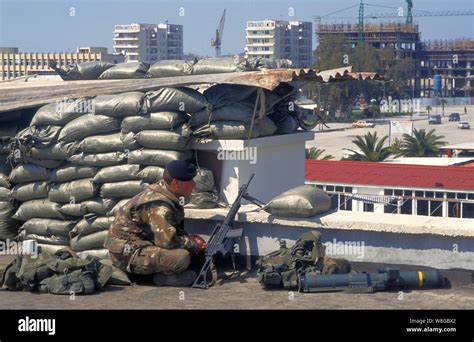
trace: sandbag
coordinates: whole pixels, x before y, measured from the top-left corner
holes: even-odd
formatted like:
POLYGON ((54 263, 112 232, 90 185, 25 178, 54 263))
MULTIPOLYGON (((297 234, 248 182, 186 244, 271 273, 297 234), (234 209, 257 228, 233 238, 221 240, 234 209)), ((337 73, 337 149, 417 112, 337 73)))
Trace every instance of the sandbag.
POLYGON ((149 67, 149 65, 145 63, 135 62, 127 62, 123 63, 119 63, 103 72, 99 77, 99 79, 128 79, 143 78, 145 75, 149 67))
MULTIPOLYGON (((85 259, 89 256, 95 257, 99 259, 104 261, 108 260, 109 256, 109 251, 106 249, 101 248, 103 249, 84 250, 86 251, 78 252, 76 253, 79 258, 85 259)), ((114 285, 130 285, 128 284, 116 284, 115 278, 116 278, 121 275, 116 275, 115 277, 113 273, 112 276, 107 283, 107 284, 114 285), (112 278, 114 278, 113 282, 112 283, 112 278)), ((114 268, 114 272, 115 274, 115 270, 114 268)), ((113 265, 108 265, 111 266, 113 265)))
POLYGON ((83 140, 78 146, 78 151, 86 153, 102 153, 122 151, 122 152, 136 149, 140 147, 136 142, 134 138, 134 134, 132 133, 125 134, 121 133, 113 133, 115 134, 92 136, 88 137, 83 140))
POLYGON ((160 181, 163 177, 164 169, 163 167, 155 166, 148 166, 144 168, 138 173, 138 177, 142 180, 148 183, 155 183, 160 181))
POLYGON ((192 75, 197 75, 210 74, 221 73, 228 73, 248 70, 247 64, 245 60, 241 62, 237 59, 233 57, 227 58, 212 58, 199 60, 193 67, 192 75))
MULTIPOLYGON (((246 124, 238 121, 217 121, 219 122, 214 122, 209 125, 202 126, 194 130, 194 136, 197 137, 219 139, 245 139, 249 138, 250 124, 246 124)), ((272 135, 277 129, 273 121, 266 117, 264 117, 256 122, 255 122, 250 135, 250 138, 256 138, 262 136, 272 135)))
POLYGON ((11 191, 11 197, 17 201, 24 202, 35 199, 44 199, 48 197, 48 182, 38 182, 23 184, 19 184, 14 187, 11 191))
POLYGON ((6 155, 0 155, 0 174, 10 175, 12 169, 11 165, 8 160, 8 156, 6 155))
POLYGON ((0 202, 0 241, 3 241, 7 239, 13 240, 17 233, 20 222, 13 218, 15 211, 15 206, 10 202, 0 202))
MULTIPOLYGON (((206 109, 201 110, 193 114, 190 119, 188 123, 191 127, 196 127, 204 125, 210 122, 223 121, 236 121, 246 123, 250 123, 254 114, 254 105, 246 102, 241 102, 221 107, 214 109, 210 112, 206 109)), ((255 119, 258 119, 260 113, 256 112, 255 115, 255 119)))
POLYGON ((69 203, 73 198, 75 202, 80 202, 92 198, 96 195, 97 189, 91 178, 86 178, 88 179, 77 180, 66 183, 56 184, 51 184, 49 192, 49 200, 53 202, 62 203, 69 203))
POLYGON ((10 182, 15 183, 26 183, 40 181, 47 181, 50 175, 50 171, 45 168, 32 164, 21 164, 13 169, 9 177, 10 182))
POLYGON ((58 143, 50 147, 43 148, 39 148, 33 147, 27 152, 27 156, 37 159, 63 160, 66 160, 68 156, 75 152, 77 148, 77 143, 72 142, 70 143, 58 143))
MULTIPOLYGON (((123 286, 130 285, 132 284, 126 272, 123 271, 113 265, 113 262, 107 257, 103 257, 105 258, 99 258, 101 263, 108 266, 112 267, 113 271, 111 278, 108 280, 107 284, 110 285, 119 285, 123 286)), ((101 253, 98 251, 106 251, 108 256, 108 250, 104 249, 100 250, 96 250, 97 252, 95 253, 101 253)), ((79 252, 78 255, 81 253, 93 252, 95 251, 86 251, 82 252, 79 252)))
POLYGON ((123 133, 134 132, 138 132, 144 130, 172 130, 180 126, 185 123, 189 120, 189 116, 183 112, 163 111, 160 112, 145 114, 141 116, 134 116, 125 118, 122 122, 121 126, 123 133))
POLYGON ((102 115, 110 116, 115 117, 124 117, 129 116, 138 115, 142 112, 143 106, 144 93, 138 92, 126 92, 126 93, 107 95, 99 95, 94 98, 94 105, 95 113, 102 115))
POLYGON ((103 115, 86 114, 67 123, 61 131, 58 138, 59 141, 70 142, 80 140, 90 136, 102 134, 120 130, 121 119, 103 115))
POLYGON ((9 188, 10 186, 10 184, 8 178, 5 174, 0 174, 0 187, 5 188, 9 188))
POLYGON ((298 121, 293 117, 288 115, 283 117, 279 120, 275 122, 277 129, 276 134, 290 134, 296 132, 300 125, 298 121))
POLYGON ((38 243, 52 245, 58 245, 65 246, 69 245, 70 240, 68 236, 56 235, 50 235, 46 236, 35 234, 29 233, 25 234, 21 236, 21 241, 28 240, 36 240, 38 243))
POLYGON ((108 62, 102 61, 93 61, 77 63, 68 66, 64 66, 59 68, 56 67, 56 61, 50 61, 49 66, 53 68, 56 72, 62 79, 67 81, 80 80, 94 80, 98 79, 100 75, 108 69, 114 66, 114 64, 108 62))
POLYGON ((11 200, 11 195, 10 190, 6 187, 1 187, 0 185, 0 202, 7 202, 11 200))
POLYGON ((88 154, 82 153, 74 155, 68 158, 68 161, 73 164, 78 165, 88 166, 103 167, 119 164, 125 160, 125 153, 119 152, 108 152, 110 153, 88 154))
POLYGON ((34 218, 27 221, 22 225, 20 229, 25 231, 30 234, 35 234, 45 236, 56 235, 68 237, 70 232, 74 227, 77 223, 74 221, 56 220, 48 219, 34 218))
POLYGON ((39 126, 31 126, 27 127, 21 131, 15 136, 15 140, 12 146, 12 150, 18 149, 22 152, 26 152, 32 147, 42 148, 46 148, 51 146, 56 143, 61 132, 62 128, 61 126, 47 125, 39 126))
POLYGON ((50 201, 46 199, 41 199, 37 200, 33 200, 22 203, 16 212, 13 216, 13 218, 22 221, 27 221, 33 218, 66 219, 66 216, 60 212, 60 205, 56 203, 50 201))
POLYGON ((196 176, 193 179, 195 183, 196 184, 194 189, 192 189, 196 192, 202 192, 213 191, 215 190, 215 186, 213 173, 210 169, 200 167, 197 170, 196 176))
POLYGON ((167 87, 146 93, 145 98, 145 107, 148 112, 169 111, 179 111, 189 113, 193 113, 200 110, 205 107, 206 103, 205 96, 196 90, 190 88, 184 87, 166 88, 167 87))
POLYGON ((109 198, 98 198, 100 197, 82 202, 81 205, 88 213, 92 213, 97 215, 104 216, 113 209, 117 202, 115 199, 109 198))
POLYGON ((104 241, 107 235, 107 230, 104 230, 84 236, 78 236, 74 237, 70 240, 70 244, 72 251, 79 252, 87 250, 98 249, 103 248, 104 241))
POLYGON ((39 159, 29 157, 25 157, 24 160, 27 163, 33 164, 40 167, 50 169, 55 169, 60 167, 64 165, 64 161, 62 160, 39 159))
POLYGON ((278 59, 258 57, 252 57, 247 59, 247 61, 251 70, 277 69, 284 68, 291 68, 293 64, 291 60, 287 59, 278 59))
POLYGON ((62 249, 66 248, 66 246, 60 245, 54 245, 42 243, 38 243, 38 251, 41 253, 45 253, 54 254, 58 251, 62 249))
POLYGON ((87 208, 82 205, 82 203, 69 203, 61 206, 60 211, 62 214, 73 217, 83 217, 87 212, 87 208))
POLYGON ((62 126, 71 121, 93 110, 93 105, 90 99, 84 98, 74 100, 60 101, 50 103, 39 108, 33 117, 30 124, 31 126, 44 125, 62 126))
POLYGON ((70 232, 69 236, 72 238, 77 237, 82 237, 98 232, 103 231, 107 231, 112 223, 114 222, 114 217, 94 217, 92 218, 85 218, 79 221, 70 232))
POLYGON ((94 177, 97 172, 100 168, 88 166, 82 166, 68 165, 60 168, 56 169, 51 172, 50 179, 52 182, 59 183, 67 182, 75 180, 94 177))
POLYGON ((192 73, 192 69, 195 61, 175 60, 161 60, 151 65, 147 72, 145 77, 150 78, 158 78, 165 77, 182 76, 189 75, 192 73))
POLYGON ((100 189, 100 196, 104 197, 121 198, 130 198, 136 195, 144 190, 149 184, 140 180, 138 181, 126 181, 111 183, 107 183, 102 185, 100 189))
POLYGON ((189 202, 185 204, 185 208, 192 209, 210 209, 219 207, 219 197, 217 192, 197 192, 193 190, 190 197, 189 202))
POLYGON ((190 129, 186 127, 182 127, 172 131, 158 130, 145 130, 138 133, 134 137, 138 144, 142 145, 144 147, 152 149, 175 150, 182 151, 190 147, 191 139, 190 137, 191 133, 190 129))
POLYGON ((272 199, 268 204, 263 207, 263 209, 272 215, 286 217, 308 217, 328 211, 331 206, 331 199, 323 190, 311 185, 303 185, 284 192, 272 199))
POLYGON ((93 179, 93 182, 99 184, 132 180, 139 180, 140 178, 138 174, 140 170, 140 165, 124 164, 126 165, 121 165, 102 168, 95 176, 93 179))
POLYGON ((193 154, 189 151, 184 152, 168 150, 159 150, 143 149, 141 150, 136 150, 129 153, 128 160, 128 164, 137 164, 149 166, 164 166, 172 161, 179 160, 186 160, 192 158, 193 154))

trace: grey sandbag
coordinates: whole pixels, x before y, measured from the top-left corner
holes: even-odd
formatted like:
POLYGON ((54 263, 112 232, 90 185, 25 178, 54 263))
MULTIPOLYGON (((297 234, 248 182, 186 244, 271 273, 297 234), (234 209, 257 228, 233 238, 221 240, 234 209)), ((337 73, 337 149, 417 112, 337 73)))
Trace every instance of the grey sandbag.
POLYGON ((176 128, 187 122, 189 120, 189 116, 185 112, 171 111, 163 111, 137 116, 128 117, 123 120, 121 126, 123 133, 134 132, 138 132, 144 130, 171 130, 176 128))
POLYGON ((194 130, 194 136, 199 138, 228 139, 245 139, 249 138, 249 133, 250 133, 250 138, 254 138, 271 135, 276 132, 277 128, 273 122, 273 121, 266 117, 263 117, 262 119, 255 122, 251 132, 250 131, 251 125, 236 121, 220 121, 214 122, 209 125, 202 126, 194 130))
POLYGON ((0 155, 0 174, 3 174, 8 175, 11 173, 12 169, 12 167, 8 160, 8 156, 6 155, 0 155))
POLYGON ((85 236, 101 231, 107 231, 112 223, 114 222, 114 217, 93 217, 91 218, 85 218, 79 221, 70 232, 69 236, 72 238, 77 237, 81 237, 85 236))
POLYGON ((15 183, 24 183, 40 181, 47 181, 50 175, 50 171, 45 168, 32 164, 21 164, 13 169, 9 177, 10 182, 15 183))
POLYGON ((59 167, 64 165, 64 161, 62 160, 39 159, 38 159, 30 157, 25 157, 24 160, 27 163, 33 164, 44 168, 50 169, 54 169, 59 168, 59 167))
POLYGON ((11 197, 11 195, 10 190, 6 187, 1 187, 0 185, 0 202, 6 202, 10 201, 11 197))
POLYGON ((0 174, 0 187, 5 188, 10 188, 10 183, 8 178, 5 174, 1 173, 0 174))
POLYGON ((20 222, 13 218, 15 211, 15 206, 10 202, 0 202, 0 241, 4 241, 4 240, 8 239, 12 240, 17 234, 18 229, 20 222))
POLYGON ((138 177, 144 181, 151 184, 151 183, 155 183, 159 181, 163 178, 164 169, 163 167, 155 166, 148 166, 144 168, 138 173, 138 177))
POLYGON ((114 64, 108 62, 102 61, 91 61, 87 62, 77 63, 71 65, 58 68, 54 60, 50 60, 49 65, 62 79, 66 81, 81 80, 97 80, 101 74, 110 68, 114 66, 114 64))
POLYGON ((117 202, 115 199, 107 198, 102 198, 98 197, 93 199, 92 199, 82 202, 81 205, 88 213, 92 213, 98 215, 104 216, 113 209, 117 202))
POLYGON ((52 182, 59 183, 67 182, 75 180, 94 177, 97 172, 100 168, 88 166, 82 166, 68 165, 60 168, 56 169, 51 172, 50 179, 52 182))
MULTIPOLYGON (((208 110, 204 109, 197 112, 192 115, 188 123, 192 127, 196 127, 201 126, 210 122, 223 121, 237 121, 245 123, 250 123, 254 114, 254 105, 247 102, 240 102, 232 105, 228 105, 214 109, 210 113, 208 110)), ((256 112, 255 115, 255 119, 258 119, 260 113, 256 112)))
POLYGON ((169 88, 165 87, 155 91, 147 92, 145 96, 145 107, 149 112, 168 111, 180 111, 188 113, 193 113, 200 110, 206 106, 206 99, 204 95, 192 88, 182 87, 169 88))
MULTIPOLYGON (((79 258, 85 259, 89 256, 96 257, 102 261, 103 260, 108 260, 109 256, 109 252, 107 249, 101 248, 103 249, 84 250, 86 251, 78 252, 76 253, 79 258)), ((114 274, 112 274, 112 276, 107 283, 107 284, 114 285, 129 285, 127 284, 119 284, 111 283, 112 278, 114 278, 114 274)), ((114 272, 115 274, 115 270, 114 268, 114 272)))
POLYGON ((331 206, 331 199, 323 190, 311 185, 303 185, 284 192, 274 198, 267 204, 262 209, 273 215, 285 217, 308 217, 328 211, 331 206))
POLYGON ((60 101, 53 102, 43 106, 38 109, 32 119, 30 124, 31 126, 42 125, 47 125, 62 126, 72 120, 92 111, 93 109, 91 100, 86 98, 82 98, 74 100, 60 101))
POLYGON ((56 220, 50 219, 33 218, 27 221, 22 225, 20 229, 26 231, 27 233, 40 235, 44 236, 57 235, 64 236, 69 238, 69 234, 71 230, 75 227, 76 223, 75 221, 56 220))
POLYGON ((92 178, 86 178, 88 179, 77 180, 66 183, 56 184, 51 184, 49 192, 49 200, 53 202, 62 203, 69 203, 73 198, 75 202, 79 202, 95 197, 97 192, 97 188, 92 181, 92 178))
POLYGON ((159 150, 144 149, 140 150, 136 150, 129 153, 128 160, 128 164, 137 164, 149 166, 164 166, 172 161, 179 160, 186 160, 192 158, 193 154, 189 151, 183 152, 179 151, 165 150, 159 150))
POLYGON ((71 249, 76 252, 80 252, 82 251, 102 248, 106 237, 108 232, 104 230, 84 236, 76 236, 71 239, 70 242, 71 249))
POLYGON ((103 72, 99 77, 99 79, 128 79, 143 78, 145 75, 149 67, 149 65, 145 63, 135 62, 127 62, 123 63, 119 63, 103 72))
POLYGON ((277 127, 277 131, 275 132, 278 134, 288 134, 296 132, 300 125, 298 121, 293 117, 288 115, 281 118, 277 121, 275 123, 277 127))
POLYGON ((175 150, 182 151, 190 147, 191 131, 187 126, 179 128, 172 131, 160 130, 145 130, 140 132, 135 135, 135 139, 137 143, 147 148, 154 149, 175 150))
POLYGON ((196 176, 193 179, 196 184, 194 190, 194 191, 199 192, 215 191, 215 186, 213 172, 209 169, 200 167, 197 170, 196 176))
POLYGON ((192 72, 194 61, 178 60, 162 60, 152 64, 149 68, 145 77, 150 78, 157 78, 166 77, 181 76, 190 75, 192 72))
POLYGON ((293 64, 291 60, 287 59, 278 59, 268 58, 256 57, 252 57, 247 59, 247 61, 252 71, 253 70, 274 69, 287 68, 291 68, 293 64))
POLYGON ((22 237, 23 241, 26 240, 35 240, 39 243, 53 245, 58 245, 65 246, 69 245, 70 240, 68 236, 58 235, 53 235, 45 236, 31 233, 27 233, 22 237))
POLYGON ((69 203, 61 206, 60 211, 62 214, 73 217, 80 217, 84 216, 87 212, 87 208, 86 208, 81 204, 83 203, 69 203))
POLYGON ((126 92, 126 93, 107 95, 101 95, 97 96, 93 99, 94 103, 94 109, 96 114, 116 117, 124 117, 129 116, 138 115, 142 112, 143 108, 144 98, 144 93, 138 92, 126 92))
POLYGON ((100 189, 100 194, 102 197, 123 198, 130 198, 136 195, 144 190, 149 184, 139 180, 137 181, 126 181, 111 183, 107 183, 102 185, 100 189))
POLYGON ((49 147, 56 143, 61 133, 62 128, 61 126, 47 125, 38 125, 36 126, 31 126, 27 127, 18 133, 15 137, 15 144, 13 145, 13 149, 19 148, 21 152, 26 152, 30 147, 44 148, 49 147))
MULTIPOLYGON (((113 271, 111 278, 108 280, 107 284, 110 285, 122 285, 120 286, 132 285, 132 284, 126 272, 125 272, 114 266, 112 261, 110 259, 106 258, 99 258, 101 263, 108 266, 112 267, 113 271)), ((81 253, 94 252, 92 251, 86 251, 82 252, 79 252, 78 255, 81 253)), ((97 250, 97 254, 98 253, 103 250, 97 250)), ((107 251, 108 253, 108 250, 104 250, 107 251)))
POLYGON ((210 209, 219 207, 219 197, 217 192, 195 192, 193 189, 189 202, 185 204, 185 208, 192 209, 210 209))
POLYGON ((220 73, 228 73, 240 71, 244 71, 248 70, 246 65, 246 61, 239 61, 238 59, 231 57, 227 58, 212 58, 199 60, 196 64, 194 64, 192 73, 195 75, 211 74, 220 73))
POLYGON ((77 143, 73 142, 69 143, 57 143, 50 147, 42 148, 38 148, 34 147, 30 149, 27 153, 28 156, 37 159, 63 160, 66 160, 68 156, 73 154, 77 148, 77 143))
POLYGON ((121 165, 102 168, 100 171, 99 170, 93 179, 93 182, 99 184, 132 180, 139 180, 140 178, 138 174, 140 170, 140 165, 127 164, 121 165))
POLYGON ((33 218, 45 218, 56 219, 54 218, 63 219, 67 217, 60 212, 60 205, 45 199, 40 199, 38 200, 33 200, 22 203, 16 212, 13 216, 13 218, 22 221, 27 221, 33 218))
POLYGON ((59 250, 66 248, 65 246, 61 245, 54 245, 42 243, 38 243, 38 251, 39 249, 41 253, 47 253, 52 255, 56 253, 59 250))
POLYGON ((108 152, 110 153, 88 154, 82 153, 69 157, 68 160, 71 163, 77 165, 89 166, 102 167, 110 166, 119 164, 125 160, 125 153, 119 152, 108 152))
POLYGON ((122 151, 122 152, 136 149, 140 147, 135 141, 133 133, 124 134, 119 132, 107 135, 90 136, 85 138, 78 146, 78 150, 85 153, 102 153, 122 151))
POLYGON ((14 187, 11 191, 11 197, 17 201, 24 202, 35 199, 44 199, 48 197, 48 182, 38 182, 23 184, 19 184, 14 187))
POLYGON ((61 131, 58 138, 59 141, 69 142, 81 140, 89 136, 98 135, 103 133, 107 133, 120 130, 121 119, 103 115, 86 114, 67 123, 61 131))

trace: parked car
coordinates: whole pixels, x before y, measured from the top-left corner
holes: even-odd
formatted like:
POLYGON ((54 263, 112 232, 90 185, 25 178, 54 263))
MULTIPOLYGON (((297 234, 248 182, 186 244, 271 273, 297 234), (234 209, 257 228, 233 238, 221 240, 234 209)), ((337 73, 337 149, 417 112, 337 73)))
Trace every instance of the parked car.
POLYGON ((460 114, 458 113, 451 113, 449 116, 449 121, 460 121, 460 114))
POLYGON ((428 124, 441 124, 441 115, 439 114, 433 114, 435 115, 430 115, 428 124))
POLYGON ((458 124, 458 128, 461 129, 470 129, 470 124, 467 122, 461 122, 458 124))
POLYGON ((375 127, 375 124, 373 123, 368 122, 364 120, 359 120, 357 121, 352 123, 352 126, 355 127, 360 128, 371 127, 371 128, 375 127))

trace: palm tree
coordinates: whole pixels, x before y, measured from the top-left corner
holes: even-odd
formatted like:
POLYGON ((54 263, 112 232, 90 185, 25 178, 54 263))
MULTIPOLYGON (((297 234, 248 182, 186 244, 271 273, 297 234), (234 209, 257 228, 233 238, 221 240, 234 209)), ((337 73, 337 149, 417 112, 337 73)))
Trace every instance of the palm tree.
POLYGON ((360 152, 348 149, 353 153, 347 160, 363 161, 374 162, 382 161, 388 158, 391 154, 390 147, 384 147, 385 142, 388 138, 388 136, 385 136, 379 139, 376 131, 374 134, 370 133, 370 132, 363 136, 357 136, 355 140, 351 141, 360 149, 360 152))
POLYGON ((448 101, 444 99, 443 99, 439 102, 441 102, 442 108, 442 115, 444 118, 445 106, 446 105, 448 101))
POLYGON ((399 156, 401 155, 402 146, 403 142, 401 139, 397 138, 396 137, 394 141, 389 148, 392 155, 399 156))
POLYGON ((427 105, 425 109, 426 109, 428 113, 428 117, 429 116, 432 109, 432 108, 429 104, 428 107, 427 105))
POLYGON ((446 142, 441 140, 445 137, 443 136, 434 134, 435 129, 431 129, 427 134, 424 128, 419 130, 415 129, 413 135, 405 134, 403 136, 403 140, 401 150, 398 156, 411 157, 431 157, 439 155, 439 147, 446 145, 446 142))
POLYGON ((325 151, 325 149, 321 149, 314 147, 305 150, 305 159, 322 160, 328 160, 333 159, 335 158, 331 155, 325 155, 325 156, 321 158, 322 155, 325 151))

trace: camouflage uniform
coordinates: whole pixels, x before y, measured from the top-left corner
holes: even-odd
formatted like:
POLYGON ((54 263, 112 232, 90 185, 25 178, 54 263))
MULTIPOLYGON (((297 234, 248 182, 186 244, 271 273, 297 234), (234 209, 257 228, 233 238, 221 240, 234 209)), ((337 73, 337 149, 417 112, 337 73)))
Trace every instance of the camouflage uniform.
POLYGON ((168 190, 163 180, 156 184, 152 184, 125 204, 116 214, 114 223, 110 227, 104 245, 109 251, 109 255, 115 266, 130 273, 141 274, 153 274, 157 273, 176 274, 186 270, 190 263, 190 253, 197 247, 195 243, 189 239, 183 227, 184 211, 177 197, 168 190))

